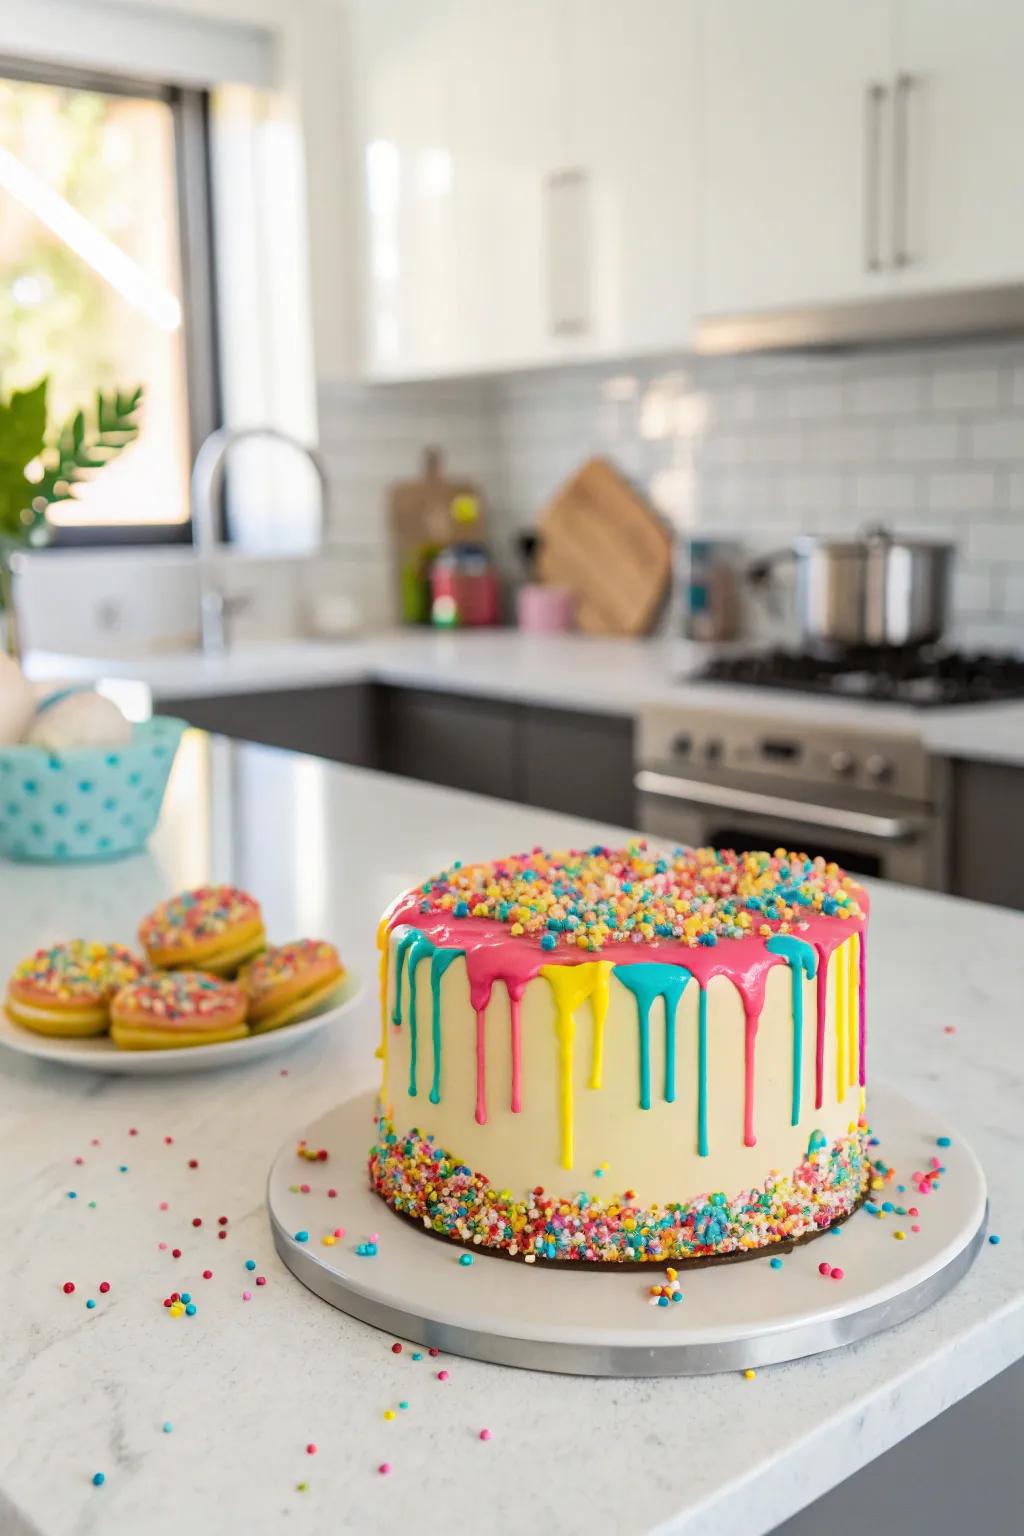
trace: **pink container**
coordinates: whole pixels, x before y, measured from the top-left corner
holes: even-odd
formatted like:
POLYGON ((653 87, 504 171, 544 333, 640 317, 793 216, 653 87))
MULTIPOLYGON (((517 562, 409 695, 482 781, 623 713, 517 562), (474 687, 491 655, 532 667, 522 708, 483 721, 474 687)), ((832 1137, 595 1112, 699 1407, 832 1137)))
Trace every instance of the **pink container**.
POLYGON ((573 626, 575 600, 572 592, 565 587, 528 584, 520 588, 517 595, 517 615, 518 625, 521 630, 534 633, 560 633, 570 631, 573 626))

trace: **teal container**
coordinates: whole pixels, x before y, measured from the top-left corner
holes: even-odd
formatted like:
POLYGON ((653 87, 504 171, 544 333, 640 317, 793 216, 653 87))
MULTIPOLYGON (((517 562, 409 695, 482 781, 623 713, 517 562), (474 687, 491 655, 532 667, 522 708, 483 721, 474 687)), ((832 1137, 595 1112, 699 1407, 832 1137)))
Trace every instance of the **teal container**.
POLYGON ((174 757, 187 722, 173 717, 158 716, 134 725, 131 742, 117 748, 81 747, 60 754, 27 743, 0 748, 0 856, 20 862, 78 863, 114 859, 140 850, 156 825, 174 757))

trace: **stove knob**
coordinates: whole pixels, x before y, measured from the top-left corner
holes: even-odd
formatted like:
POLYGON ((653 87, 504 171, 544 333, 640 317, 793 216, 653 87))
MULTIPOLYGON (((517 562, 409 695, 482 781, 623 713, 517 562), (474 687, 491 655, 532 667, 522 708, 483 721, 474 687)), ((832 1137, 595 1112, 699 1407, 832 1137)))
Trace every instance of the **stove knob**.
POLYGON ((892 779, 894 771, 894 765, 891 759, 880 753, 873 753, 866 758, 865 767, 869 776, 877 782, 882 783, 888 782, 892 779))
POLYGON ((838 776, 846 777, 852 774, 856 766, 854 757, 850 752, 844 749, 838 749, 832 753, 829 761, 832 772, 838 776))

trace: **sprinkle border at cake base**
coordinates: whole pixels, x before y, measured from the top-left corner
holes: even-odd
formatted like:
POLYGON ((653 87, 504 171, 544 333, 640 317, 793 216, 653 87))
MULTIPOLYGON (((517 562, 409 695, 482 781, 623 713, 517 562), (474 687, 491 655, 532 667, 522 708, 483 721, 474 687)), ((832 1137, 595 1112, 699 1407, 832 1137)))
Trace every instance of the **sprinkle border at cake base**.
POLYGON ((863 1118, 831 1145, 812 1136, 804 1161, 789 1174, 771 1174, 761 1186, 730 1197, 722 1191, 699 1195, 686 1202, 640 1207, 631 1191, 601 1199, 582 1193, 560 1198, 538 1187, 517 1200, 509 1190, 495 1190, 488 1179, 414 1129, 402 1137, 386 1114, 380 1113, 368 1167, 371 1187, 393 1212, 411 1221, 427 1233, 460 1247, 530 1263, 597 1270, 646 1264, 699 1265, 778 1252, 821 1235, 851 1216, 863 1200, 872 1173, 863 1118))

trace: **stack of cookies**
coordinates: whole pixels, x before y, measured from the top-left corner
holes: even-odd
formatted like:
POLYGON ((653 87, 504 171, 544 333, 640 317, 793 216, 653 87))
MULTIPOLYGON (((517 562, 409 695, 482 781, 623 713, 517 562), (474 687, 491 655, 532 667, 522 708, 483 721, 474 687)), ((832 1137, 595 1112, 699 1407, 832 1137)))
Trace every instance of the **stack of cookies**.
POLYGON ((6 1012, 13 1022, 37 1033, 67 1037, 109 1036, 117 1047, 130 1050, 179 1048, 235 1040, 297 1022, 328 1006, 346 975, 336 947, 322 940, 308 939, 268 946, 260 906, 248 893, 229 885, 208 885, 181 893, 159 904, 140 924, 139 936, 145 960, 120 945, 73 940, 39 950, 18 964, 7 985, 6 1012))

